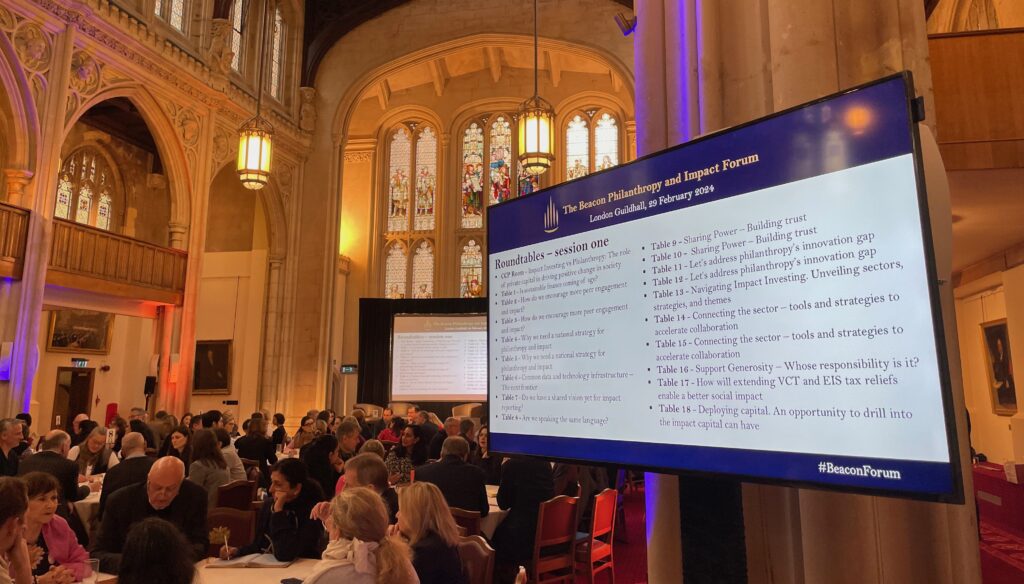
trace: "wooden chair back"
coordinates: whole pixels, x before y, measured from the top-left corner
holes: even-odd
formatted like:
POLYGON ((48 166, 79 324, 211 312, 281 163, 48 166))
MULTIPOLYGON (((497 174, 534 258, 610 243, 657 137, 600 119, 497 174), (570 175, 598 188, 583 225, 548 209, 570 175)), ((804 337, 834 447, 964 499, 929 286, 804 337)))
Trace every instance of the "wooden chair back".
POLYGON ((245 480, 238 480, 218 487, 217 500, 217 507, 226 507, 241 510, 249 510, 252 502, 256 499, 257 483, 253 481, 245 480))
POLYGON ((492 584, 495 558, 495 550, 488 544, 484 538, 478 535, 461 537, 458 546, 464 574, 466 574, 469 584, 492 584))
MULTIPOLYGON (((207 525, 211 531, 221 527, 227 528, 230 532, 227 544, 232 547, 240 547, 250 544, 255 536, 255 519, 256 515, 254 511, 222 507, 214 507, 208 511, 207 525)), ((211 538, 208 550, 210 557, 217 557, 225 541, 215 541, 211 538)))
POLYGON ((590 529, 590 533, 580 540, 576 550, 576 570, 581 571, 588 575, 588 582, 594 582, 597 574, 605 570, 612 570, 612 580, 614 583, 613 542, 617 509, 618 491, 611 489, 606 489, 594 497, 594 501, 590 529))
POLYGON ((539 509, 536 535, 534 543, 531 580, 535 584, 542 584, 550 582, 574 582, 574 552, 578 514, 578 498, 560 495, 542 503, 539 509))
POLYGON ((455 507, 451 507, 450 512, 454 519, 457 526, 464 528, 467 536, 476 536, 480 534, 481 514, 479 511, 470 511, 455 507))

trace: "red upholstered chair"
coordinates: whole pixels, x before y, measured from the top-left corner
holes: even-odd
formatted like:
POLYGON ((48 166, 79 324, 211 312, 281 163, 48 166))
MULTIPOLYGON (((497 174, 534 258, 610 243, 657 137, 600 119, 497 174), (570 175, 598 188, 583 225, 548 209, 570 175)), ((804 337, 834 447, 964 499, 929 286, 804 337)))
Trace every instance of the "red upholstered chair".
MULTIPOLYGON (((221 507, 216 507, 209 510, 207 525, 211 531, 221 527, 227 528, 230 532, 228 539, 228 545, 232 547, 241 547, 251 543, 255 535, 256 512, 252 511, 245 511, 237 509, 221 507)), ((211 538, 208 551, 210 557, 217 557, 225 541, 215 541, 211 538)))
POLYGON ((456 525, 464 529, 467 536, 476 536, 480 534, 481 514, 479 511, 470 511, 459 508, 451 507, 450 511, 455 521, 456 525))
POLYGON ((530 581, 534 584, 543 584, 559 582, 573 583, 575 579, 574 572, 574 549, 577 531, 578 509, 578 498, 560 495, 541 504, 539 509, 536 536, 534 546, 530 581))
POLYGON ((252 503, 256 498, 257 484, 252 481, 244 481, 238 480, 218 487, 217 502, 217 507, 226 507, 241 510, 250 510, 252 503))
POLYGON ((592 584, 595 580, 596 575, 602 571, 609 570, 611 581, 614 584, 613 541, 617 511, 618 492, 611 489, 606 489, 594 497, 590 532, 577 540, 576 553, 576 570, 587 575, 587 581, 592 584))
POLYGON ((464 572, 467 576, 469 584, 492 584, 493 578, 495 555, 495 550, 489 546, 485 539, 478 535, 461 537, 458 546, 459 553, 464 572))

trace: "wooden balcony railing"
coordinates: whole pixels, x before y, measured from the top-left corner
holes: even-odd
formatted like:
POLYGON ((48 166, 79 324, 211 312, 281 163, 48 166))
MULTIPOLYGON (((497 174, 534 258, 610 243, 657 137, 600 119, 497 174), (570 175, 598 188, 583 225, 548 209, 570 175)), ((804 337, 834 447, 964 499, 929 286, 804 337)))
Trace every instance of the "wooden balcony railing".
POLYGON ((162 247, 73 222, 55 219, 47 281, 51 284, 88 290, 128 298, 146 300, 170 304, 181 304, 184 291, 187 257, 186 252, 162 247))
POLYGON ((0 276, 13 279, 21 279, 23 270, 30 214, 28 210, 3 203, 0 203, 0 276))

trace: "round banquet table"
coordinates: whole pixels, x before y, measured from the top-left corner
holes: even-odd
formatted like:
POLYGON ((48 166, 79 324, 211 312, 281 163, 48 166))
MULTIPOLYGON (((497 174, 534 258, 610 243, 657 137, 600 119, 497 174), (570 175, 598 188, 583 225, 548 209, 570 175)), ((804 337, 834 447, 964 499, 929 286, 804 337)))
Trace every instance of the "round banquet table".
POLYGON ((298 559, 286 568, 206 568, 207 559, 196 563, 197 572, 196 584, 235 584, 239 582, 245 582, 245 584, 279 584, 282 580, 292 578, 304 580, 311 574, 318 560, 311 559, 298 559))
POLYGON ((101 492, 97 491, 92 493, 83 499, 73 503, 76 512, 86 529, 91 539, 95 529, 96 518, 98 513, 101 492))
POLYGON ((488 515, 482 518, 480 526, 482 534, 489 540, 493 538, 495 531, 500 524, 507 516, 509 510, 501 510, 498 505, 496 500, 498 488, 498 485, 486 485, 489 507, 488 515))

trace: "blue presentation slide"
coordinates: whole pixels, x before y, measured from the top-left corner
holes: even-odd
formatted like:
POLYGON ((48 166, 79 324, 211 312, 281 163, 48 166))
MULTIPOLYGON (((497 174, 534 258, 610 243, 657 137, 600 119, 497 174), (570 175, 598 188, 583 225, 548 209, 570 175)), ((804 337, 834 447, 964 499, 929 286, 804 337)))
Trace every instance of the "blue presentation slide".
POLYGON ((488 386, 492 448, 500 452, 731 475, 769 481, 942 499, 954 497, 960 477, 951 459, 948 386, 929 240, 925 231, 906 78, 898 76, 489 209, 488 221, 489 276, 488 386))

